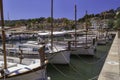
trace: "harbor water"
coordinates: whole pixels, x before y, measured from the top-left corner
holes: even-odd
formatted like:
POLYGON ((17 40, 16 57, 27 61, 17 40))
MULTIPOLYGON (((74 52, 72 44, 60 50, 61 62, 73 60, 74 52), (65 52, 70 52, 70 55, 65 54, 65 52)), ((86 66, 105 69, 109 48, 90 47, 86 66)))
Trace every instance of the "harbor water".
POLYGON ((47 69, 47 73, 49 77, 50 75, 51 79, 52 80, 97 80, 97 79, 102 68, 105 60, 106 58, 112 43, 112 40, 111 42, 105 45, 99 45, 97 46, 97 50, 95 56, 77 55, 71 55, 71 61, 69 65, 62 65, 48 64, 47 69))
MULTIPOLYGON (((105 45, 98 45, 97 48, 96 52, 94 56, 78 55, 71 55, 70 60, 71 58, 70 62, 71 63, 66 65, 50 64, 50 62, 47 66, 47 73, 48 77, 52 80, 97 80, 97 79, 102 68, 105 60, 106 58, 112 43, 112 41, 111 41, 105 45)), ((25 41, 10 41, 6 43, 13 44, 22 44, 27 42, 27 40, 23 40, 25 41)))

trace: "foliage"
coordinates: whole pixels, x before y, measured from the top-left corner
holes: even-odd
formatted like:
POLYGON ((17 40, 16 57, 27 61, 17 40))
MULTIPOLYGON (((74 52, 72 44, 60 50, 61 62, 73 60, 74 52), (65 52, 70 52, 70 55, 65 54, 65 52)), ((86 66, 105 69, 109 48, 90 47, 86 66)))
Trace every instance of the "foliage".
POLYGON ((111 29, 114 27, 114 20, 112 19, 111 18, 108 22, 108 28, 111 29))
POLYGON ((120 19, 117 19, 115 23, 115 27, 113 28, 118 29, 120 28, 120 19))
POLYGON ((74 29, 75 29, 75 25, 72 25, 71 28, 74 29))
POLYGON ((116 19, 117 19, 115 23, 115 29, 119 29, 120 27, 120 12, 116 15, 116 19))
MULTIPOLYGON (((27 26, 27 29, 33 29, 37 30, 35 29, 39 30, 46 29, 50 29, 50 24, 52 19, 51 18, 52 17, 44 18, 46 17, 41 17, 39 18, 28 19, 12 20, 5 20, 5 26, 13 27, 18 26, 27 26)), ((111 9, 107 11, 102 12, 98 14, 88 14, 84 16, 83 17, 78 19, 77 24, 80 24, 80 26, 84 26, 84 24, 86 21, 87 19, 87 25, 88 27, 91 26, 91 22, 90 24, 92 18, 95 18, 93 19, 97 18, 97 19, 102 21, 104 19, 108 20, 108 25, 111 29, 114 24, 114 17, 116 20, 115 24, 116 22, 115 26, 116 28, 119 24, 119 20, 117 20, 119 17, 120 19, 120 14, 116 16, 114 15, 116 15, 116 11, 119 11, 120 9, 120 7, 118 7, 117 10, 111 9)), ((56 19, 53 19, 54 21, 54 26, 56 29, 59 28, 58 30, 63 29, 68 29, 66 30, 70 29, 74 29, 75 26, 73 25, 75 24, 74 20, 70 20, 66 18, 60 18, 56 19)))
POLYGON ((48 17, 47 20, 48 23, 51 23, 52 22, 52 18, 50 17, 48 17))

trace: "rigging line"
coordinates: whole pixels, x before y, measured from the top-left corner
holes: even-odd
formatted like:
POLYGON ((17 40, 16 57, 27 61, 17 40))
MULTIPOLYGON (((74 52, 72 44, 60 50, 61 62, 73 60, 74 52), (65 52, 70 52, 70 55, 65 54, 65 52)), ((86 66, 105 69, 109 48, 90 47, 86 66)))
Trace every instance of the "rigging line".
MULTIPOLYGON (((66 62, 68 62, 68 60, 66 58, 63 52, 60 53, 62 54, 66 62)), ((70 55, 70 51, 68 55, 70 55)), ((64 52, 66 52, 65 50, 64 52)), ((67 53, 65 53, 66 55, 67 53)), ((67 52, 68 52, 68 51, 67 52)), ((70 57, 70 56, 69 56, 70 57)))
MULTIPOLYGON (((69 79, 71 79, 71 77, 62 72, 62 71, 52 64, 51 64, 60 74, 69 79)), ((75 80, 77 79, 72 79, 75 80)))
MULTIPOLYGON (((78 72, 79 71, 75 68, 74 67, 71 63, 69 64, 76 73, 77 71, 77 74, 81 75, 85 75, 84 74, 80 74, 80 72, 78 72)), ((66 61, 67 63, 68 61, 64 55, 64 53, 62 52, 57 54, 62 54, 64 58, 66 61)), ((87 77, 85 76, 84 76, 85 78, 87 77)))
POLYGON ((108 55, 105 55, 96 62, 90 62, 92 63, 88 62, 78 55, 76 54, 77 57, 81 59, 82 59, 83 62, 87 64, 96 64, 101 61, 103 61, 103 59, 108 55))
POLYGON ((94 80, 98 79, 99 75, 97 76, 95 76, 87 80, 94 80))
MULTIPOLYGON (((78 70, 74 67, 76 66, 73 66, 70 62, 69 66, 70 65, 72 69, 80 75, 84 75, 86 74, 80 74, 80 72, 78 72, 78 70)), ((61 53, 66 61, 67 63, 67 61, 66 57, 65 57, 63 52, 61 52, 61 53)), ((85 77, 86 77, 87 76, 85 76, 85 77)))
MULTIPOLYGON (((47 59, 49 60, 53 59, 55 55, 60 54, 62 53, 63 55, 63 53, 59 51, 60 52, 53 52, 53 55, 50 55, 52 56, 47 59)), ((57 47, 55 46, 54 46, 57 51, 58 51, 57 47)), ((65 51, 67 50, 62 50, 65 51)), ((50 54, 52 53, 47 53, 50 54)), ((64 57, 66 60, 65 56, 64 57)), ((67 60, 67 62, 68 62, 68 61, 67 60)))
MULTIPOLYGON (((84 75, 85 74, 80 74, 80 71, 79 73, 75 66, 73 66, 70 62, 69 67, 70 65, 72 69, 80 75, 84 75)), ((62 52, 62 54, 64 57, 67 63, 67 60, 63 54, 62 52)))
MULTIPOLYGON (((98 72, 98 77, 100 73, 100 72, 102 69, 103 65, 105 61, 105 59, 103 60, 103 64, 99 66, 102 66, 97 70, 98 72)), ((109 50, 108 52, 106 48, 105 50, 107 51, 105 51, 106 53, 106 58, 109 53, 109 50)), ((107 44, 105 45, 107 49, 108 45, 107 44)), ((96 76, 96 78, 97 78, 97 77, 96 76)))
MULTIPOLYGON (((93 77, 87 80, 94 80, 98 79, 99 75, 98 73, 98 75, 93 77)), ((106 45, 105 45, 106 47, 108 46, 106 45)), ((107 53, 107 48, 106 51, 107 53)), ((100 70, 99 68, 98 71, 100 70)), ((107 57, 107 56, 106 55, 106 57, 107 57)))
MULTIPOLYGON (((85 79, 86 78, 87 79, 86 75, 85 77, 86 74, 80 74, 80 72, 78 72, 78 70, 74 68, 74 65, 73 67, 71 63, 71 65, 69 64, 72 69, 76 72, 77 72, 78 75, 83 75, 85 79)), ((62 72, 60 69, 59 70, 62 72)))
MULTIPOLYGON (((69 67, 70 65, 72 69, 76 72, 78 73, 76 74, 82 75, 86 75, 84 74, 80 74, 80 72, 75 68, 77 67, 73 66, 70 62, 69 67)), ((66 61, 67 62, 68 62, 66 58, 62 52, 61 53, 64 57, 66 61)), ((85 76, 84 76, 85 78, 87 77, 85 76)))
MULTIPOLYGON (((98 69, 98 70, 101 70, 105 60, 107 58, 107 55, 109 54, 109 52, 107 47, 109 47, 109 45, 106 44, 105 46, 105 52, 106 54, 103 56, 104 60, 103 60, 103 64, 99 66, 101 66, 101 68, 98 69), (104 58, 105 57, 105 58, 104 58)), ((100 71, 99 72, 100 73, 100 71)), ((111 43, 110 44, 111 44, 111 43)), ((110 48, 109 49, 110 49, 110 48)))
POLYGON ((51 54, 49 49, 49 51, 48 54, 45 55, 49 55, 50 53, 50 57, 47 56, 47 59, 50 60, 54 58, 55 55, 56 57, 57 53, 58 52, 54 52, 53 49, 51 54))
MULTIPOLYGON (((91 64, 96 64, 101 61, 106 57, 107 57, 108 53, 107 54, 107 49, 105 52, 106 54, 103 56, 96 62, 91 63, 84 60, 83 58, 76 54, 77 57, 81 58, 84 63, 91 64)), ((108 46, 106 45, 105 45, 106 47, 108 46)))
POLYGON ((74 67, 70 66, 75 70, 76 71, 74 67))
MULTIPOLYGON (((65 56, 66 55, 63 55, 68 53, 64 53, 62 52, 66 52, 66 50, 64 50, 61 52, 57 54, 62 54, 62 55, 67 63, 68 61, 65 56)), ((70 54, 70 51, 67 51, 69 54, 67 55, 71 55, 70 54)), ((55 45, 56 50, 58 51, 57 47, 55 45)), ((69 57, 70 57, 71 56, 69 56, 69 57)))
POLYGON ((56 52, 51 52, 53 53, 48 53, 48 55, 51 54, 53 55, 49 55, 51 56, 46 58, 49 60, 50 60, 54 58, 58 53, 56 52))
POLYGON ((82 75, 85 77, 83 78, 88 78, 84 75, 87 75, 83 73, 79 74, 81 73, 77 70, 79 69, 75 69, 77 68, 71 64, 69 64, 72 69, 76 72, 77 72, 78 75, 82 75))

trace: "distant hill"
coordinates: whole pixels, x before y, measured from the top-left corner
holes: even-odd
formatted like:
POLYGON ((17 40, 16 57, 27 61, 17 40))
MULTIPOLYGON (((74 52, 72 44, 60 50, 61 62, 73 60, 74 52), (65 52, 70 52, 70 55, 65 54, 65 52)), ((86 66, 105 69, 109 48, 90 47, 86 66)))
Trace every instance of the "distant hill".
MULTIPOLYGON (((28 19, 14 20, 5 20, 5 26, 13 27, 18 26, 27 26, 28 29, 38 30, 45 29, 50 29, 50 25, 51 19, 50 17, 47 18, 43 17, 39 17, 41 18, 28 19)), ((119 6, 116 10, 112 9, 108 10, 109 11, 104 11, 98 14, 89 14, 82 17, 84 18, 79 18, 78 21, 78 23, 84 23, 87 17, 87 19, 90 19, 96 17, 102 20, 103 19, 114 19, 117 11, 120 11, 120 7, 119 6)), ((73 29, 74 27, 74 21, 72 20, 70 20, 66 18, 57 18, 59 19, 54 19, 54 26, 55 28, 59 27, 61 29, 73 29)))
POLYGON ((96 17, 102 19, 111 19, 115 18, 116 12, 117 11, 120 9, 120 6, 119 8, 115 9, 117 10, 111 9, 107 11, 102 12, 98 14, 88 14, 86 17, 86 15, 82 18, 78 19, 79 22, 84 22, 86 18, 89 19, 96 17))

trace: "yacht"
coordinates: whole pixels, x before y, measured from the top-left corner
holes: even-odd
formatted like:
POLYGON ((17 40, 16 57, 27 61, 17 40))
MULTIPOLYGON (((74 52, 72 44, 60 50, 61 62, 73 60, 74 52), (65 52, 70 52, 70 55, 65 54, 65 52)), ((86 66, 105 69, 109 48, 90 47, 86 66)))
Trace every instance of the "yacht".
MULTIPOLYGON (((0 80, 38 80, 36 79, 43 80, 47 80, 46 69, 45 70, 46 66, 46 63, 42 64, 40 60, 41 59, 23 59, 22 63, 19 63, 19 58, 12 57, 8 57, 7 64, 7 69, 2 68, 4 67, 4 61, 0 60, 0 80)), ((2 60, 2 58, 4 56, 0 56, 2 60)))
POLYGON ((2 47, 1 54, 3 55, 0 55, 0 80, 47 80, 46 70, 46 66, 47 62, 44 55, 44 44, 41 49, 40 47, 39 49, 39 59, 30 59, 30 57, 27 61, 23 56, 21 51, 21 54, 19 54, 18 58, 13 57, 9 57, 7 56, 6 45, 5 32, 4 23, 3 8, 3 0, 0 0, 0 14, 1 18, 0 16, 2 31, 2 47))
MULTIPOLYGON (((53 51, 51 48, 51 44, 50 43, 46 43, 45 46, 45 51, 46 57, 49 61, 49 63, 60 64, 69 64, 70 62, 70 51, 69 51, 65 48, 62 46, 55 44, 53 44, 53 51)), ((37 55, 38 54, 38 50, 43 44, 40 43, 36 41, 28 41, 27 43, 19 45, 20 49, 23 51, 23 54, 30 55, 37 55)))

